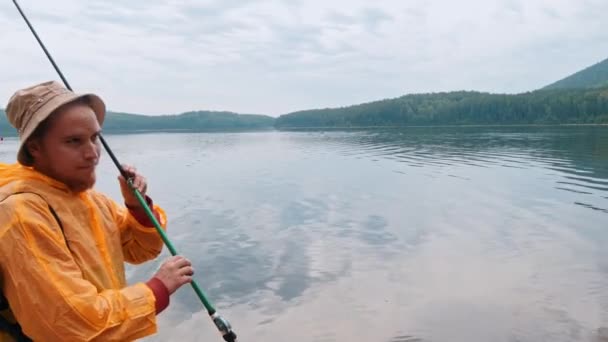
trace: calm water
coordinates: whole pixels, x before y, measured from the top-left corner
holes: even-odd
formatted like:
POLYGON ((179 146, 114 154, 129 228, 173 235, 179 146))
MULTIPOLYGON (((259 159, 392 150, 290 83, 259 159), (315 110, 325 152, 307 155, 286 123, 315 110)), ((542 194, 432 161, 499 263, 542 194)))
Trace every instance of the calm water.
MULTIPOLYGON (((221 313, 230 320, 242 342, 265 341, 320 342, 351 341, 391 342, 424 341, 595 341, 608 325, 608 197, 608 128, 581 127, 563 128, 434 128, 363 132, 282 132, 250 133, 109 135, 105 137, 121 161, 134 164, 150 179, 150 196, 167 210, 170 219, 169 236, 177 249, 196 264, 197 280, 221 313)), ((215 329, 190 287, 183 287, 172 299, 171 305, 159 318, 161 332, 145 341, 221 341, 215 329)), ((107 154, 100 168, 98 188, 119 199, 116 172, 107 154)), ((156 261, 128 270, 130 281, 146 280, 160 262, 156 261)), ((13 161, 14 139, 0 143, 0 161, 13 161)))

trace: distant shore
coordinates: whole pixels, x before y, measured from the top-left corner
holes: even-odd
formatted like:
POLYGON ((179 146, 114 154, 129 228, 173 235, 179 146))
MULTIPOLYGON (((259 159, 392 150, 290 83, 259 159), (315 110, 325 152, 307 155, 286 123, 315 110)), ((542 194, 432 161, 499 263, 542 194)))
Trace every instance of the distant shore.
POLYGON ((354 129, 394 129, 417 128, 431 128, 440 127, 444 128, 451 127, 494 127, 504 128, 513 127, 553 127, 576 126, 608 126, 608 123, 601 123, 597 124, 510 124, 506 125, 488 124, 470 124, 448 125, 411 125, 397 126, 393 125, 389 126, 317 126, 303 127, 293 126, 276 128, 276 130, 331 130, 338 129, 343 130, 354 129))
MULTIPOLYGON (((418 128, 481 128, 485 127, 490 128, 530 127, 581 127, 585 126, 594 127, 608 127, 608 123, 591 124, 593 123, 585 124, 582 123, 578 124, 519 124, 497 125, 493 124, 445 125, 417 125, 397 126, 393 125, 389 126, 333 126, 289 127, 270 128, 248 129, 178 129, 152 129, 130 130, 111 130, 102 132, 105 135, 141 134, 152 133, 239 133, 258 132, 281 131, 298 131, 302 130, 311 131, 353 130, 399 129, 418 128)), ((0 133, 0 137, 6 138, 13 137, 17 137, 16 132, 11 132, 7 134, 0 133)))

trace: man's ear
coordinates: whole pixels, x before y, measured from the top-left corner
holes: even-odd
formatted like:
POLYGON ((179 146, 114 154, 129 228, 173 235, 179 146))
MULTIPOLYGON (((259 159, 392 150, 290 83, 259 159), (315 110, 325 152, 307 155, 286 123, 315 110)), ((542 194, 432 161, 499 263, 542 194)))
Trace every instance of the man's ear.
POLYGON ((28 152, 30 155, 34 160, 39 159, 42 153, 42 148, 40 139, 30 139, 25 143, 25 147, 28 152))

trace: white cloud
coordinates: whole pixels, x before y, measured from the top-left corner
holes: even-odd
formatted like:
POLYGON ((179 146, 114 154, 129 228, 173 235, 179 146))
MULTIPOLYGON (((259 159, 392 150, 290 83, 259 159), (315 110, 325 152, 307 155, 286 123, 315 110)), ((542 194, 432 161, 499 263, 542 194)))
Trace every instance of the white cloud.
MULTIPOLYGON (((373 4, 365 0, 307 1, 262 0, 232 1, 147 1, 144 6, 139 2, 58 0, 53 2, 33 0, 19 3, 75 90, 100 92, 112 110, 153 114, 173 113, 199 109, 231 110, 236 112, 278 115, 295 110, 346 105, 417 92, 470 89, 497 92, 521 92, 537 88, 608 57, 608 35, 602 25, 608 2, 601 0, 572 1, 568 0, 420 1, 381 1, 373 4)), ((3 106, 16 88, 58 77, 11 2, 3 2, 0 6, 0 54, 3 58, 0 67, 0 98, 3 106)))

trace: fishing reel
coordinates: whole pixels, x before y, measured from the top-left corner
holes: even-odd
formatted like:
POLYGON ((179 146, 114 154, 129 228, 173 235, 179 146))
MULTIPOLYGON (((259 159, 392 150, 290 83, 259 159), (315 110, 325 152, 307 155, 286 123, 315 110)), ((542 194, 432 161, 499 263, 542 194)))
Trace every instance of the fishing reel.
POLYGON ((216 312, 211 317, 218 330, 219 330, 222 335, 222 336, 226 342, 236 342, 237 338, 236 334, 232 331, 232 328, 230 324, 226 319, 221 316, 216 312))

